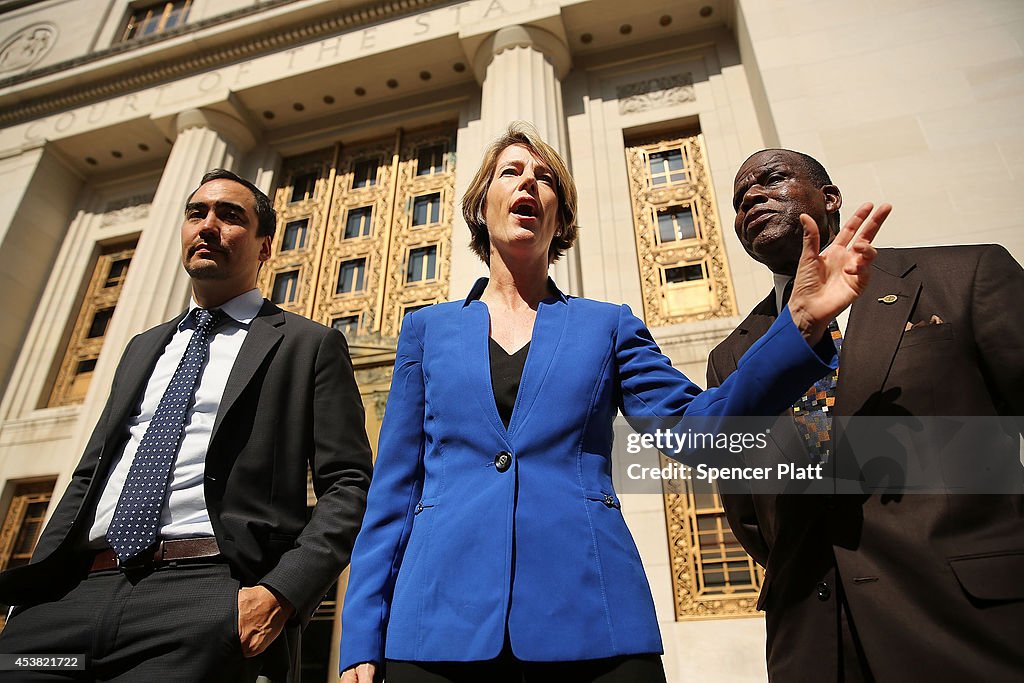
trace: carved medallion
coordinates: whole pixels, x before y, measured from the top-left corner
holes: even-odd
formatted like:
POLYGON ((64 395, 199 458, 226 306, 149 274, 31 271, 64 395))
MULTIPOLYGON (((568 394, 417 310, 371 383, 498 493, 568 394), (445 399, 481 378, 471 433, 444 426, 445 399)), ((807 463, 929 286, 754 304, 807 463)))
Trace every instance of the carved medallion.
POLYGON ((0 74, 8 73, 25 70, 37 63, 49 52, 58 37, 56 27, 50 24, 36 24, 25 28, 8 38, 0 49, 0 74))

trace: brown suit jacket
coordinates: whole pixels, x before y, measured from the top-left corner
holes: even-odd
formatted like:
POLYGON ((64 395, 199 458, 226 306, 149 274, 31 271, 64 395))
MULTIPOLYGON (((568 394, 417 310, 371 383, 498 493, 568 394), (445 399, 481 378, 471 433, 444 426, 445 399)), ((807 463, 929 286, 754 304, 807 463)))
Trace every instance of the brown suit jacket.
MULTIPOLYGON (((772 681, 825 681, 837 679, 839 633, 837 593, 842 590, 876 681, 957 680, 1011 681, 1024 680, 1024 495, 723 495, 731 527, 745 548, 767 571, 758 606, 766 612, 768 670, 772 681)), ((988 245, 879 250, 869 288, 853 305, 842 349, 835 415, 1010 416, 1006 444, 1019 439, 1024 404, 1024 271, 1001 246, 988 245), (929 320, 936 314, 943 322, 906 330, 906 324, 929 320), (893 305, 878 301, 890 293, 899 297, 893 305)), ((738 358, 770 325, 777 313, 773 291, 709 357, 708 385, 718 385, 735 369, 738 358)), ((1023 476, 1013 448, 1003 469, 1018 479, 1023 476)), ((844 462, 844 443, 839 439, 834 458, 836 468, 844 462)), ((786 443, 785 432, 772 437, 786 443)))

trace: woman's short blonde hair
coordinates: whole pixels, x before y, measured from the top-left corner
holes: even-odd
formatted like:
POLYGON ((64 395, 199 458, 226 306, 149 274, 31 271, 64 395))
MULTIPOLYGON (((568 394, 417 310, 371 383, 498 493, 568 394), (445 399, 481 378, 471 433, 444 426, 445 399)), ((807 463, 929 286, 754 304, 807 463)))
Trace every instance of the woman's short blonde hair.
POLYGON ((499 156, 507 147, 517 144, 525 146, 552 171, 555 177, 559 207, 557 227, 549 250, 549 263, 555 262, 576 240, 578 229, 576 222, 577 202, 577 192, 575 184, 562 157, 548 144, 544 141, 532 125, 523 121, 513 121, 502 135, 492 142, 485 152, 483 161, 462 200, 462 212, 471 233, 470 247, 484 262, 489 264, 490 245, 484 210, 487 194, 499 156))

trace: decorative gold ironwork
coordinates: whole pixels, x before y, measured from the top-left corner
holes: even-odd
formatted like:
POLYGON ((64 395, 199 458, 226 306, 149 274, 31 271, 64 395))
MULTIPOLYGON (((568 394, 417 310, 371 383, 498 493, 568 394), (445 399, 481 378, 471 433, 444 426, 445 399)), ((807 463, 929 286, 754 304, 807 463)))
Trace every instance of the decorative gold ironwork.
POLYGON ((43 526, 46 511, 53 492, 56 479, 49 479, 42 481, 17 483, 0 532, 0 571, 28 564, 43 526))
POLYGON ((637 141, 626 150, 645 318, 648 325, 656 326, 735 315, 736 307, 713 189, 704 152, 702 135, 637 141), (676 219, 687 226, 692 222, 692 232, 681 230, 670 236, 676 226, 676 219), (690 270, 686 266, 700 266, 690 270))
POLYGON ((259 288, 283 307, 328 325, 345 325, 351 338, 369 335, 397 336, 403 314, 412 308, 448 299, 451 228, 454 210, 454 136, 450 126, 407 134, 400 130, 391 138, 326 150, 286 161, 274 202, 280 219, 271 257, 260 274, 259 288), (432 274, 407 281, 410 250, 434 247, 432 274), (421 225, 413 225, 417 197, 435 197, 437 206, 426 213, 431 218, 421 225), (306 220, 303 243, 288 235, 288 224, 306 220), (279 288, 275 295, 275 281, 284 277, 297 279, 294 286, 279 288), (344 288, 338 286, 343 267, 347 275, 344 288))
MULTIPOLYGON (((696 480, 663 483, 663 487, 669 542, 670 566, 673 586, 676 620, 689 620, 743 616, 757 614, 756 603, 763 580, 763 571, 744 550, 729 528, 717 489, 713 484, 696 480)), ((662 466, 671 462, 662 456, 662 466)))
POLYGON ((402 161, 399 169, 388 275, 380 333, 386 336, 397 336, 405 312, 411 308, 446 300, 448 295, 450 260, 451 227, 454 209, 454 139, 449 131, 439 131, 408 138, 402 148, 402 161), (409 254, 413 248, 437 246, 434 277, 413 283, 406 282, 409 254), (435 193, 440 196, 439 220, 413 226, 413 208, 416 197, 426 197, 435 193), (418 164, 421 153, 426 153, 439 146, 444 148, 442 165, 434 172, 421 172, 418 164))
POLYGON ((84 399, 95 364, 103 345, 107 327, 115 309, 135 248, 135 242, 128 245, 122 244, 104 249, 98 257, 47 404, 50 407, 79 403, 84 399))
POLYGON ((261 269, 257 284, 268 297, 272 297, 274 285, 277 278, 293 271, 299 272, 295 298, 277 302, 284 309, 304 315, 309 315, 310 294, 313 290, 326 231, 327 213, 326 209, 333 189, 336 148, 292 159, 283 172, 282 183, 275 196, 275 207, 278 217, 278 227, 275 233, 271 256, 261 269), (291 249, 283 249, 287 226, 296 221, 306 221, 304 242, 291 249), (306 191, 306 180, 314 178, 311 191, 306 191), (298 184, 304 185, 296 192, 298 184))

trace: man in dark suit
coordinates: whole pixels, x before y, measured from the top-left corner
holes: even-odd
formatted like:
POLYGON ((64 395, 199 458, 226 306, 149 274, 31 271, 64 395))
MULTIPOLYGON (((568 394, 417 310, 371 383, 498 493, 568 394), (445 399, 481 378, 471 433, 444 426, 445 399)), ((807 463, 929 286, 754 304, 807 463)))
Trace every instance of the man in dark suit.
MULTIPOLYGON (((256 186, 228 171, 208 172, 186 204, 182 235, 182 261, 193 285, 191 310, 130 340, 114 376, 109 399, 70 484, 39 541, 31 563, 0 575, 0 600, 17 605, 0 639, 0 652, 83 654, 89 680, 254 680, 259 673, 277 680, 298 679, 299 632, 346 564, 363 515, 371 467, 363 411, 344 337, 338 332, 282 310, 262 298, 255 286, 258 270, 269 255, 277 219, 269 200, 256 186), (311 470, 317 504, 307 515, 307 470, 311 470)), ((16 680, 28 679, 29 671, 16 671, 16 680)))
MULTIPOLYGON (((758 607, 766 612, 768 672, 773 681, 1022 680, 1024 653, 1019 634, 1024 632, 1024 498, 1019 494, 987 495, 889 493, 854 495, 723 495, 730 524, 744 547, 766 570, 758 607)), ((1003 445, 1001 467, 1019 485, 1022 473, 1017 453, 1024 405, 1024 321, 1018 313, 1024 300, 1024 271, 1001 246, 981 245, 903 249, 879 249, 868 288, 838 320, 842 332, 840 366, 827 406, 836 416, 1007 416, 993 439, 1003 445)), ((776 287, 711 354, 708 371, 709 386, 721 383, 736 367, 736 359, 768 329, 783 304, 801 249, 800 215, 805 213, 835 236, 843 197, 817 160, 790 150, 764 150, 749 157, 737 173, 734 190, 735 230, 747 253, 773 271, 776 287)), ((799 405, 796 418, 771 436, 789 459, 822 460, 839 471, 852 459, 847 441, 825 438, 819 451, 802 446, 806 434, 798 435, 799 405)))

